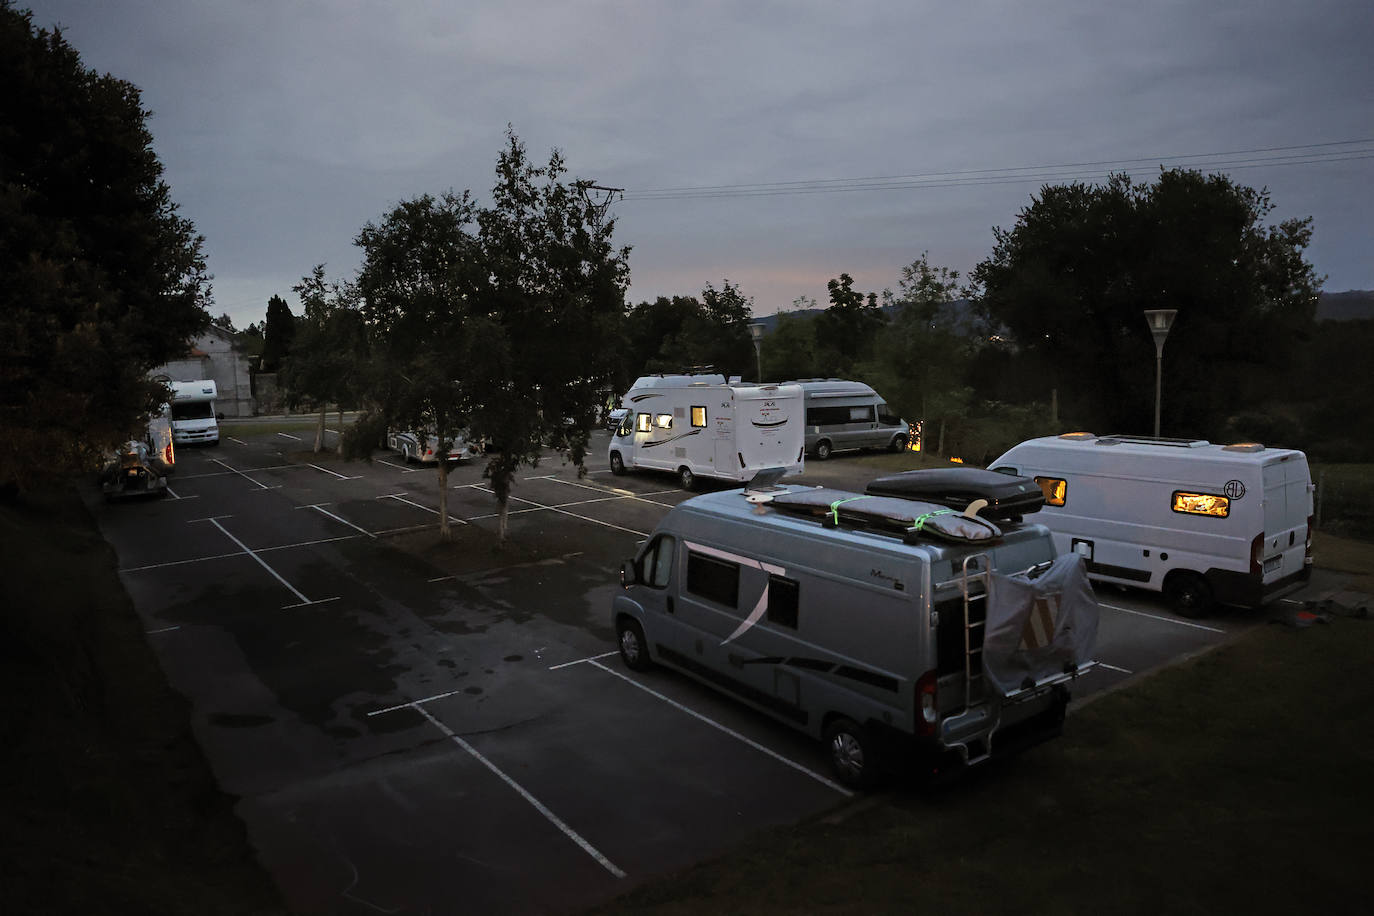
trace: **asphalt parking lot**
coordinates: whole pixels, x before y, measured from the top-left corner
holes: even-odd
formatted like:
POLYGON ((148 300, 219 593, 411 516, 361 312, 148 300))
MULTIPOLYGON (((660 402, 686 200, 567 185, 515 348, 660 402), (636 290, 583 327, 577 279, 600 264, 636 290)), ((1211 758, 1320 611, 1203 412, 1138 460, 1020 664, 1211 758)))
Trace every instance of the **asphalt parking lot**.
MULTIPOLYGON (((250 840, 294 911, 314 913, 573 912, 619 894, 637 882, 721 853, 765 825, 791 822, 852 801, 850 792, 830 780, 819 746, 736 703, 669 672, 631 673, 617 659, 608 614, 620 564, 671 507, 687 497, 670 476, 611 477, 604 464, 605 433, 594 437, 586 478, 554 458, 522 473, 512 496, 507 549, 494 548, 496 503, 476 464, 454 468, 448 483, 454 543, 437 543, 437 474, 380 451, 371 465, 306 454, 309 435, 230 427, 219 448, 181 449, 168 498, 142 503, 92 504, 169 681, 192 702, 195 731, 225 791, 237 795, 250 840)), ((1145 594, 1100 592, 1099 667, 1078 680, 1079 699, 1219 642, 1264 617, 1237 613, 1202 621, 1182 620, 1145 594)), ((863 486, 862 468, 842 459, 809 466, 804 482, 863 486)))

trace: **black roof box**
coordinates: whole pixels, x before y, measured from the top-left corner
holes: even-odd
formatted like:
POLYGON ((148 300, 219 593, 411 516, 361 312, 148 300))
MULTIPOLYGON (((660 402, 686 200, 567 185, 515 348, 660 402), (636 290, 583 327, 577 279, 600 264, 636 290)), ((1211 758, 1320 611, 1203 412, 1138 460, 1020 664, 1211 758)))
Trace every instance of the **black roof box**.
POLYGON ((869 483, 865 491, 868 495, 894 497, 923 501, 962 511, 973 501, 984 498, 988 504, 978 514, 988 519, 1011 519, 1038 511, 1044 504, 1044 496, 1040 487, 1032 478, 1005 474, 979 468, 953 467, 909 471, 878 478, 869 483))

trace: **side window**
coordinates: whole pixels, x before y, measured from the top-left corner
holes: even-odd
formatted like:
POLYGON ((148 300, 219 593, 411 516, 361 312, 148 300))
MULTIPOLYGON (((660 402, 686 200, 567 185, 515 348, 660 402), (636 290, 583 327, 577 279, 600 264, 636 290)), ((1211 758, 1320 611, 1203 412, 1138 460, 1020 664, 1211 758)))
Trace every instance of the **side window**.
POLYGON ((704 406, 691 406, 691 427, 696 428, 701 428, 707 426, 707 408, 704 406))
POLYGON ((999 466, 991 469, 995 472, 1015 476, 1019 476, 1018 468, 1007 466, 999 466))
POLYGON ((637 424, 636 428, 638 432, 652 432, 652 416, 648 413, 639 413, 637 416, 637 424))
POLYGON ((1206 494, 1175 491, 1172 495, 1172 512, 1226 518, 1229 514, 1229 500, 1226 496, 1213 494, 1206 494))
POLYGON ((850 410, 845 407, 823 406, 808 408, 806 412, 806 425, 819 426, 842 424, 850 421, 850 410))
POLYGON ((872 406, 864 406, 860 407, 849 407, 848 422, 872 422, 874 418, 874 410, 872 406))
POLYGON ((892 413, 888 405, 884 404, 877 405, 878 420, 880 424, 887 426, 902 425, 902 419, 898 416, 892 413))
POLYGON ((1044 495, 1046 504, 1052 506, 1064 506, 1066 501, 1066 480, 1057 478, 1036 476, 1034 479, 1041 488, 1044 495))
POLYGON ((739 565, 721 560, 688 550, 686 586, 688 592, 716 603, 732 608, 738 607, 739 565))
POLYGON ((799 589, 797 581, 776 575, 769 575, 767 616, 768 622, 795 629, 798 623, 799 589))
POLYGON ((641 559, 641 579, 645 584, 655 588, 666 588, 668 584, 675 551, 675 538, 667 535, 662 535, 651 543, 645 551, 641 559))
POLYGON ((671 429, 672 427, 673 418, 671 414, 660 414, 655 417, 655 425, 661 429, 671 429))

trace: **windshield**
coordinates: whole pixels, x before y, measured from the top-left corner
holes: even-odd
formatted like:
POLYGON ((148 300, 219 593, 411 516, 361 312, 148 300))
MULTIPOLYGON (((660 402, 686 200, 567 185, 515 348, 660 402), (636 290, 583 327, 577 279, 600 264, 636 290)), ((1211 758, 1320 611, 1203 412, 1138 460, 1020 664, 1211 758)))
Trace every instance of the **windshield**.
POLYGON ((213 419, 213 403, 206 401, 172 405, 171 416, 173 421, 186 420, 213 419))

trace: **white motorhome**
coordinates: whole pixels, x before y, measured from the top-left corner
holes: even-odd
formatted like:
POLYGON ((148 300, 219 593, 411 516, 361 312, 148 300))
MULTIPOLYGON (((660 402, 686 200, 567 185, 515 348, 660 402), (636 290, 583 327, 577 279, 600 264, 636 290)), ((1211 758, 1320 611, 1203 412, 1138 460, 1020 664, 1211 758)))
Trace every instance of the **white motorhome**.
POLYGON ((891 411, 881 396, 869 385, 859 382, 837 379, 802 379, 784 383, 800 386, 804 394, 805 416, 805 446, 807 454, 824 461, 836 450, 878 448, 900 451, 907 443, 909 424, 891 411))
POLYGON ((1249 443, 1221 446, 1207 441, 1069 433, 1021 442, 991 464, 990 469, 1035 478, 1045 495, 1045 505, 1035 519, 1053 531, 1057 550, 1083 555, 1094 580, 1162 592, 1180 614, 1198 617, 1216 603, 1254 608, 1301 588, 1310 578, 1314 489, 1304 452, 1249 443))
POLYGON ((611 470, 618 475, 632 469, 652 469, 676 473, 683 488, 692 489, 698 476, 744 482, 764 468, 781 467, 788 476, 802 473, 804 457, 802 390, 796 385, 744 384, 717 374, 641 376, 624 397, 622 406, 630 411, 612 435, 607 457, 611 470))
POLYGON ((219 432, 214 402, 218 394, 214 379, 172 382, 171 419, 173 438, 176 445, 204 444, 219 445, 219 432))
POLYGON ((842 781, 864 789, 881 772, 896 769, 922 774, 957 769, 1016 751, 1059 734, 1074 677, 1092 667, 1098 610, 1079 557, 1055 558, 1049 532, 1038 524, 993 523, 932 504, 820 488, 752 485, 694 497, 671 509, 633 559, 622 566, 622 591, 612 599, 611 614, 623 662, 634 671, 665 664, 825 742, 834 772, 842 781))
MULTIPOLYGON (((389 448, 399 453, 407 463, 417 461, 423 464, 437 463, 439 446, 438 436, 427 436, 423 447, 418 433, 387 431, 387 443, 389 448)), ((469 441, 465 432, 460 432, 453 435, 448 456, 449 461, 459 461, 480 457, 481 449, 477 444, 469 441)))

